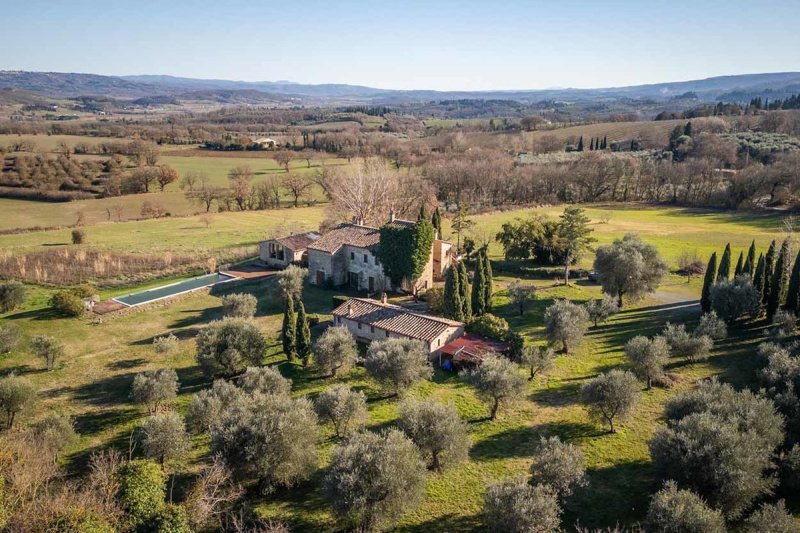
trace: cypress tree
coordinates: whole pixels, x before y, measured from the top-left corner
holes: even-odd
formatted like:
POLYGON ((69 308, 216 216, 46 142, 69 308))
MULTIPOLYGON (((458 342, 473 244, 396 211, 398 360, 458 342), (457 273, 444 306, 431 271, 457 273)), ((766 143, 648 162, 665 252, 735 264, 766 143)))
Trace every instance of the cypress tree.
POLYGON ((298 299, 297 306, 296 340, 295 342, 297 354, 302 360, 304 366, 308 366, 309 360, 311 353, 311 335, 307 317, 303 301, 298 299))
POLYGON ((602 149, 604 149, 604 151, 607 147, 607 136, 604 136, 602 143, 602 149))
POLYGON ((471 295, 472 312, 474 316, 481 316, 486 312, 485 305, 485 269, 483 259, 483 254, 479 252, 476 256, 476 260, 471 295))
POLYGON ((460 281, 460 277, 457 271, 457 266, 451 265, 447 271, 443 293, 443 312, 449 317, 455 320, 463 320, 463 305, 460 300, 461 296, 460 281))
POLYGON ((484 303, 485 312, 489 313, 492 309, 493 281, 493 275, 491 263, 488 257, 488 250, 485 245, 482 250, 483 255, 484 277, 484 297, 485 305, 484 303))
POLYGON ((431 222, 434 229, 434 237, 441 240, 442 230, 442 223, 440 211, 438 205, 432 213, 431 222))
POLYGON ((462 312, 465 321, 469 321, 472 316, 471 293, 471 287, 468 272, 465 264, 463 261, 458 263, 459 284, 460 294, 460 299, 462 307, 462 312))
POLYGON ((297 354, 296 349, 296 321, 297 321, 293 297, 289 297, 287 300, 283 319, 282 332, 282 342, 283 350, 289 360, 293 360, 297 354))
POLYGON ((771 287, 774 268, 776 249, 776 242, 774 239, 771 243, 769 248, 765 257, 765 262, 763 288, 762 302, 765 306, 771 291, 771 287))
POLYGON ((800 297, 800 251, 796 256, 789 281, 786 299, 786 303, 785 308, 790 311, 796 314, 800 307, 800 303, 798 300, 800 297))
POLYGON ((589 150, 592 151, 595 149, 594 138, 591 138, 590 143, 590 145, 589 150))
POLYGON ((743 272, 743 252, 740 252, 740 254, 737 261, 734 272, 734 277, 741 275, 743 272))
POLYGON ((719 268, 717 274, 717 280, 726 280, 730 278, 731 256, 731 250, 730 243, 728 243, 725 248, 721 259, 719 264, 719 268))
POLYGON ((775 314, 784 301, 786 294, 786 287, 788 276, 788 271, 791 259, 790 254, 790 241, 787 237, 783 242, 777 257, 770 287, 770 292, 768 296, 767 309, 767 319, 771 322, 775 314))
POLYGON ((757 266, 755 270, 753 281, 754 286, 758 292, 759 296, 759 303, 763 302, 765 298, 764 298, 766 266, 765 259, 763 254, 764 253, 760 254, 757 262, 757 266))
POLYGON ((581 136, 578 143, 577 150, 582 152, 584 149, 583 137, 581 136))
POLYGON ((692 126, 691 121, 687 122, 684 128, 684 135, 691 137, 693 133, 692 126))
POLYGON ((751 279, 753 279, 756 266, 756 249, 754 240, 753 240, 748 251, 747 257, 745 263, 744 272, 750 275, 751 279))
POLYGON ((420 206, 420 210, 418 216, 418 221, 424 220, 428 217, 425 210, 425 206, 424 201, 420 206))
POLYGON ((701 300, 700 300, 702 312, 706 313, 711 310, 710 291, 711 286, 715 283, 716 279, 717 265, 717 256, 715 251, 710 258, 706 270, 701 295, 701 300))

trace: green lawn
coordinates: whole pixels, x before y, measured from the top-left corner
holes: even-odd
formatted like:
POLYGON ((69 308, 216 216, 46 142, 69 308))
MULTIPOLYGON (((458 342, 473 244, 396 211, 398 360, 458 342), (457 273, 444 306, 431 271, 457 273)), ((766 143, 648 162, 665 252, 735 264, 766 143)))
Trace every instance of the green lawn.
MULTIPOLYGON (((457 376, 437 371, 433 380, 416 386, 409 394, 451 402, 469 423, 472 446, 469 462, 446 472, 429 476, 425 503, 402 519, 400 531, 452 531, 477 527, 485 484, 509 475, 525 475, 538 437, 553 434, 581 446, 589 465, 590 486, 567 504, 563 524, 569 528, 579 521, 585 527, 632 525, 642 518, 651 493, 657 489, 646 444, 659 422, 665 400, 702 377, 717 375, 742 387, 755 381, 757 329, 736 331, 716 348, 708 361, 690 366, 675 359, 668 369, 679 378, 674 388, 645 391, 635 415, 612 436, 588 418, 577 397, 581 385, 599 373, 623 364, 622 345, 635 334, 655 334, 668 320, 691 323, 697 318, 700 283, 669 274, 656 294, 628 307, 605 324, 590 330, 583 344, 568 356, 560 356, 551 375, 529 383, 526 394, 502 410, 497 421, 485 421, 488 410, 457 376)), ((23 309, 0 317, 21 327, 26 340, 38 333, 56 334, 66 343, 66 354, 58 368, 50 373, 30 354, 26 343, 0 360, 0 372, 16 371, 29 377, 40 390, 38 405, 24 418, 31 421, 54 409, 72 415, 81 437, 66 460, 68 467, 79 472, 91 450, 112 444, 127 450, 129 433, 144 420, 145 411, 129 402, 129 387, 135 373, 158 367, 176 367, 181 385, 177 408, 184 412, 192 393, 209 385, 194 362, 193 336, 201 326, 220 316, 219 294, 197 293, 123 316, 94 320, 58 318, 47 310, 48 289, 33 288, 23 309), (181 340, 175 354, 157 355, 152 348, 152 338, 173 331, 181 340)), ((594 225, 600 244, 629 231, 638 231, 646 241, 654 243, 671 262, 683 248, 695 248, 704 255, 731 240, 737 251, 755 238, 762 250, 771 238, 780 238, 780 215, 754 215, 673 209, 600 207, 588 209, 593 220, 611 210, 610 223, 594 225)), ((92 246, 156 253, 208 250, 254 243, 270 228, 290 220, 316 227, 324 213, 319 207, 274 211, 219 214, 208 230, 191 218, 95 225, 86 229, 92 246)), ((337 531, 319 486, 321 471, 311 482, 253 501, 262 514, 291 522, 297 531, 337 531)), ((276 365, 294 381, 294 394, 315 394, 333 382, 287 362, 279 352, 280 309, 268 293, 269 280, 223 284, 217 292, 246 291, 259 297, 258 325, 271 340, 265 363, 276 365)), ((566 297, 579 301, 600 295, 598 286, 579 281, 568 288, 537 280, 538 298, 522 317, 507 302, 503 288, 511 278, 497 274, 495 312, 504 317, 531 342, 541 342, 543 310, 554 297, 566 297)), ((380 392, 360 368, 336 380, 364 389, 369 401, 371 429, 385 428, 397 416, 397 401, 382 399, 380 392)), ((0 236, 0 245, 13 251, 40 248, 43 244, 65 242, 67 231, 0 236)), ((304 299, 310 312, 324 314, 330 311, 333 292, 308 287, 304 299)), ((495 232, 504 221, 523 214, 528 210, 475 217, 481 232, 495 232)), ((321 467, 325 465, 336 442, 327 426, 320 443, 321 467)), ((188 470, 195 471, 207 450, 207 440, 198 438, 188 470)), ((133 287, 114 289, 114 295, 133 291, 133 287)), ((560 207, 543 210, 558 215, 560 207)), ((499 248, 492 246, 492 255, 499 257, 499 248)))

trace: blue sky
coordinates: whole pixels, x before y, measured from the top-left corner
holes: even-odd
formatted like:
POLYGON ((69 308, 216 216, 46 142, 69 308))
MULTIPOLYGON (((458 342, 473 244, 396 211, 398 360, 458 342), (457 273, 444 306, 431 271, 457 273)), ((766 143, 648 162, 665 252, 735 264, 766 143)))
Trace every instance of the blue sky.
POLYGON ((190 77, 247 80, 288 80, 307 83, 348 83, 399 89, 534 89, 552 87, 602 87, 694 79, 718 75, 761 72, 800 71, 800 0, 769 1, 620 1, 610 0, 582 1, 347 1, 281 0, 217 1, 142 0, 71 1, 0 0, 3 28, 0 32, 0 69, 11 69, 108 74, 167 74, 190 77))

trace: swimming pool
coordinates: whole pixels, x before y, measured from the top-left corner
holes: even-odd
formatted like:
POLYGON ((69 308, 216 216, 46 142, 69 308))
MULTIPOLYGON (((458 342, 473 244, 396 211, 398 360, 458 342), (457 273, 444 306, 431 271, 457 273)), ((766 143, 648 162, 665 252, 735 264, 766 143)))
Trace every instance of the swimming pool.
POLYGON ((214 273, 192 278, 159 287, 114 298, 112 300, 127 306, 131 307, 164 299, 181 294, 190 292, 221 283, 232 281, 239 278, 225 274, 219 273, 214 273))

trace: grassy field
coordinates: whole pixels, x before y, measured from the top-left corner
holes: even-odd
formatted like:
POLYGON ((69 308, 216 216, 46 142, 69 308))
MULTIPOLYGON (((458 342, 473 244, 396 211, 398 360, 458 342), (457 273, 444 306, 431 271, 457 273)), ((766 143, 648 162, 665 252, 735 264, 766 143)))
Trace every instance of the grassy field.
POLYGON ((33 142, 36 147, 34 151, 41 152, 54 152, 62 141, 72 148, 77 144, 85 142, 91 145, 95 145, 104 142, 128 142, 128 139, 107 137, 82 136, 78 135, 36 135, 26 134, 22 135, 8 134, 0 134, 0 146, 6 147, 13 143, 25 140, 33 142))
MULTIPOLYGON (((667 321, 692 323, 698 316, 699 279, 687 284, 685 279, 670 274, 656 293, 624 310, 606 324, 590 330, 584 342, 572 355, 558 357, 556 368, 549 376, 530 382, 526 394, 504 410, 496 421, 485 420, 488 410, 457 376, 437 371, 433 380, 416 386, 409 394, 452 402, 469 425, 472 444, 469 461, 449 471, 429 476, 425 503, 401 521, 400 531, 447 531, 477 528, 484 485, 505 476, 526 474, 538 436, 557 435, 580 446, 587 459, 591 486, 567 503, 563 524, 570 528, 577 522, 588 527, 631 525, 643 517, 650 494, 657 489, 646 444, 659 422, 665 400, 702 377, 716 375, 742 386, 754 382, 756 330, 737 331, 717 347, 709 361, 691 366, 674 360, 668 369, 679 377, 675 388, 645 391, 635 415, 613 436, 589 419, 577 400, 580 386, 600 372, 623 364, 622 346, 633 335, 656 333, 667 321)), ((129 433, 145 419, 145 410, 130 403, 128 393, 134 374, 150 368, 175 367, 182 382, 176 408, 184 412, 192 393, 210 385, 194 362, 194 335, 204 324, 220 316, 219 294, 197 293, 130 315, 96 321, 55 317, 47 308, 48 290, 33 287, 23 309, 0 317, 21 327, 26 340, 37 333, 57 334, 66 343, 66 355, 56 370, 47 373, 25 344, 0 360, 0 373, 22 372, 39 387, 39 403, 25 418, 32 421, 53 409, 71 414, 82 437, 67 457, 67 466, 77 472, 93 449, 111 444, 127 450, 129 433), (157 355, 152 348, 152 338, 172 331, 180 338, 179 349, 171 355, 157 355)), ((780 216, 715 213, 678 209, 615 209, 599 206, 588 210, 593 219, 610 210, 609 223, 593 225, 600 244, 630 231, 637 231, 672 261, 683 248, 695 248, 704 254, 731 241, 737 250, 755 239, 762 249, 771 238, 779 238, 780 216)), ((221 214, 210 229, 194 228, 191 219, 102 224, 88 228, 92 245, 155 252, 171 249, 176 253, 197 248, 248 244, 269 228, 289 220, 306 221, 313 227, 322 215, 322 208, 221 214)), ((260 513, 291 522, 297 531, 337 531, 320 489, 321 470, 311 482, 255 500, 260 513)), ((286 361, 279 351, 280 310, 269 295, 269 280, 225 284, 222 290, 251 292, 260 299, 256 321, 271 341, 265 363, 277 365, 294 383, 294 395, 313 395, 333 383, 286 361)), ((556 296, 581 301, 600 295, 596 285, 579 282, 567 288, 539 280, 537 301, 520 317, 509 304, 503 288, 512 278, 497 275, 495 309, 531 342, 541 342, 543 310, 556 296)), ((397 400, 384 400, 376 386, 360 368, 336 380, 363 388, 369 399, 370 427, 376 429, 390 424, 397 414, 397 400)), ((0 247, 22 250, 63 239, 60 233, 43 236, 36 234, 0 237, 0 247)), ((304 299, 310 312, 323 316, 330 311, 333 292, 307 287, 304 299)), ((524 214, 525 210, 474 217, 485 232, 495 232, 503 222, 524 214)), ((206 439, 197 438, 188 472, 196 471, 207 449, 206 439)), ((321 466, 326 463, 336 442, 328 427, 320 444, 321 466)), ((103 292, 105 297, 132 291, 132 287, 103 292)), ((492 246, 491 254, 498 258, 500 250, 492 246)), ((559 207, 543 211, 557 215, 559 207)))
POLYGON ((589 138, 602 138, 607 135, 608 142, 637 138, 648 139, 661 145, 666 144, 670 132, 677 125, 684 125, 687 120, 650 121, 600 123, 575 126, 550 130, 542 130, 523 133, 526 138, 533 139, 545 136, 554 136, 562 141, 571 138, 577 139, 583 135, 586 144, 589 138))

